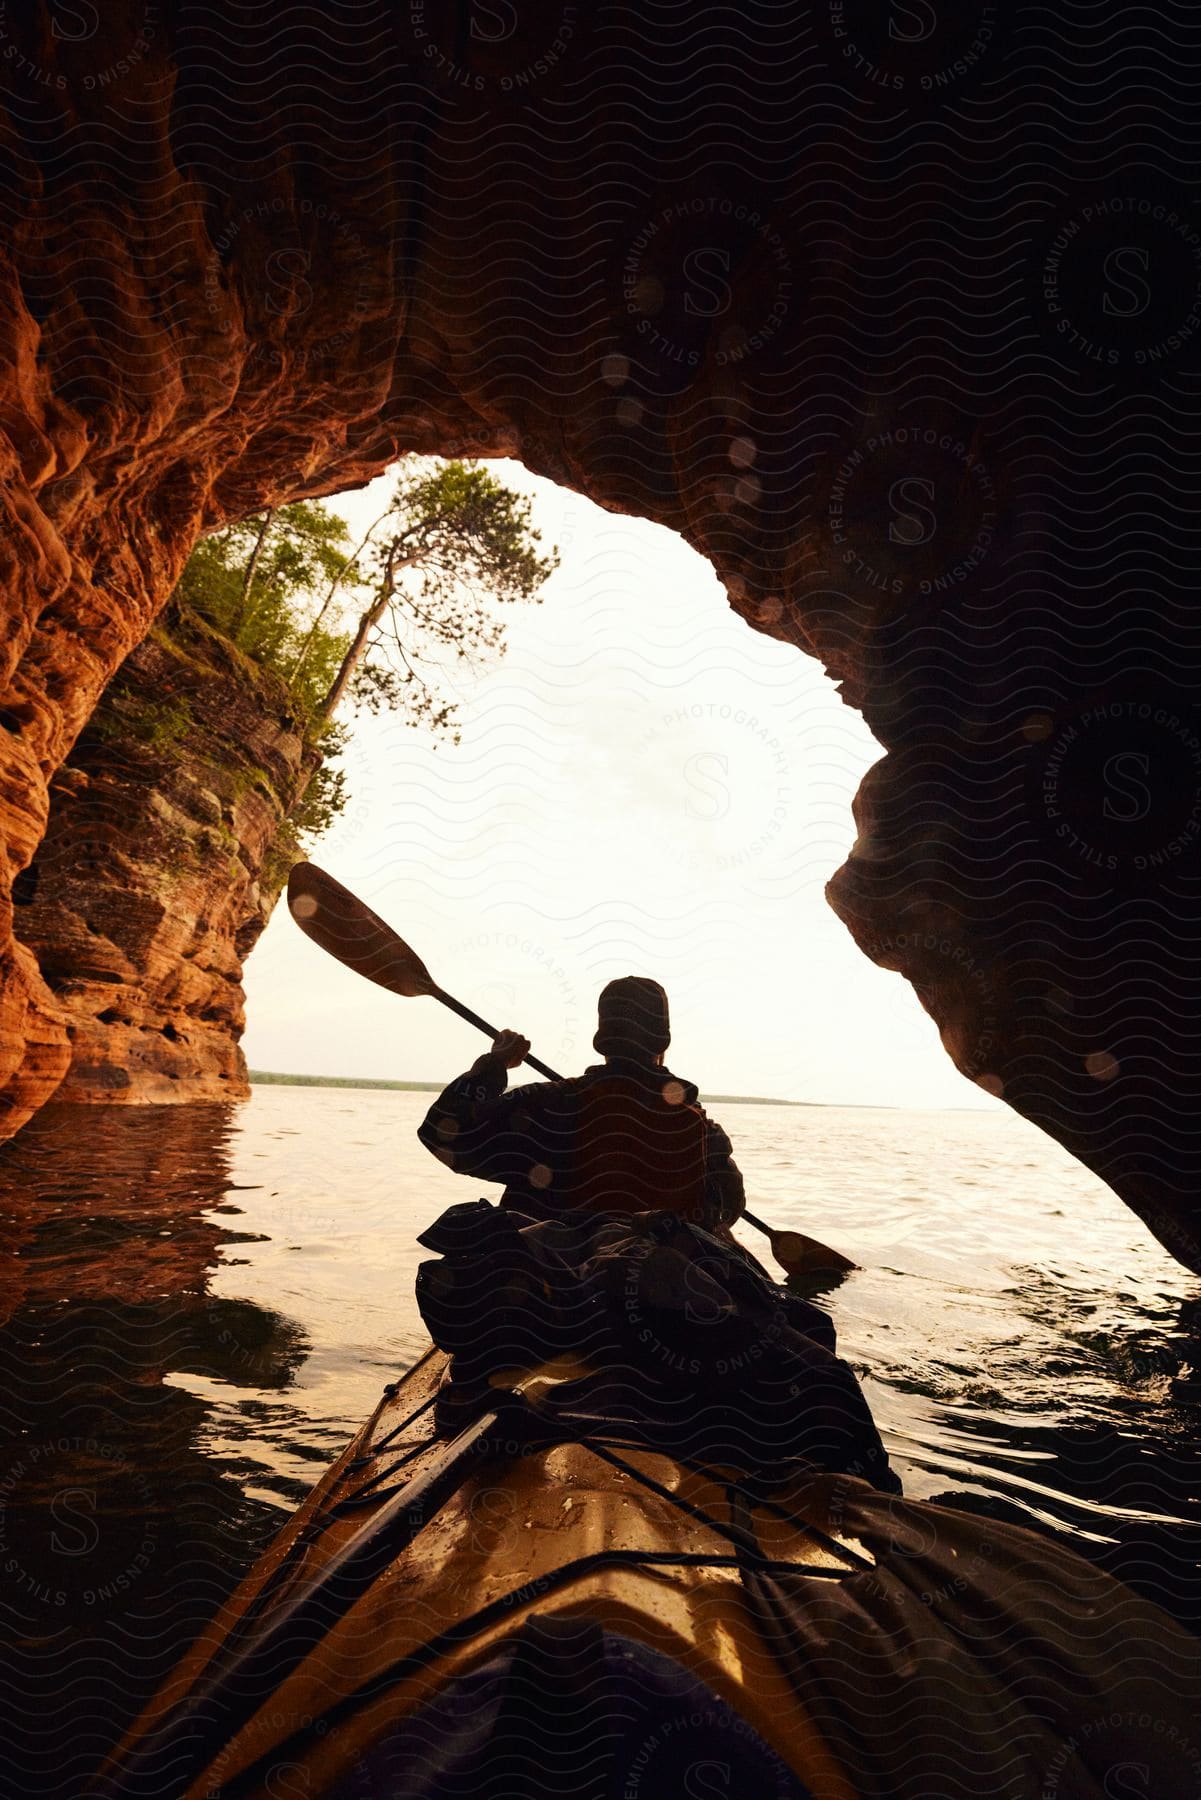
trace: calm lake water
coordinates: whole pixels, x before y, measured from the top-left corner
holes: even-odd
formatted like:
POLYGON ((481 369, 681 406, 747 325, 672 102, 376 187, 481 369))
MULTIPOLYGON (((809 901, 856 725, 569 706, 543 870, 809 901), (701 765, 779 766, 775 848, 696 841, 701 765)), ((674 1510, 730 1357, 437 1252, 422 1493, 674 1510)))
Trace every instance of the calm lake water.
MULTIPOLYGON (((0 1792, 78 1795, 103 1748, 368 1412, 383 1385, 419 1355, 426 1341, 413 1298, 418 1231, 449 1204, 483 1191, 445 1171, 414 1138, 430 1096, 387 1091, 263 1087, 244 1108, 47 1109, 0 1156, 0 1207, 8 1224, 0 1285, 0 1397, 6 1446, 0 1464, 0 1591, 4 1644, 0 1792)), ((1044 1529, 1132 1581, 1196 1627, 1201 1611, 1201 1281, 1174 1264, 1109 1190, 1030 1125, 1010 1114, 741 1105, 714 1109, 730 1131, 754 1211, 832 1242, 863 1265, 816 1297, 831 1313, 908 1493, 1044 1529)), ((747 1247, 767 1255, 759 1234, 738 1228, 747 1247)))

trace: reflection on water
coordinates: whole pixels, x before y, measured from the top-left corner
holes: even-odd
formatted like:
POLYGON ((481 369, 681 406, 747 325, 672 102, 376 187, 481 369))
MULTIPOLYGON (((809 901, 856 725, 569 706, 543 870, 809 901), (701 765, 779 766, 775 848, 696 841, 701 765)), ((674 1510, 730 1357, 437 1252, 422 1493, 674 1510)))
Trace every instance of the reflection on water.
POLYGON ((210 1454, 210 1409, 186 1385, 190 1375, 250 1399, 285 1390, 310 1347, 300 1323, 249 1298, 213 1294, 209 1280, 225 1248, 245 1238, 222 1218, 239 1210, 232 1202, 227 1108, 92 1111, 48 1108, 0 1157, 0 1208, 7 1228, 0 1282, 0 1590, 7 1657, 2 1701, 8 1768, 0 1767, 3 1792, 78 1794, 131 1700, 154 1686, 204 1614, 214 1609, 275 1522, 270 1508, 248 1501, 239 1478, 238 1438, 254 1436, 253 1414, 227 1422, 225 1455, 210 1454))
MULTIPOLYGON (((382 1385, 415 1358, 426 1341, 413 1299, 418 1231, 448 1203, 475 1195, 415 1143, 425 1096, 397 1092, 263 1088, 246 1108, 47 1109, 0 1156, 0 1208, 8 1226, 0 1273, 0 1574, 8 1659, 3 1690, 11 1768, 0 1767, 0 1790, 78 1795, 101 1751, 373 1404, 382 1385)), ((1201 1615, 1198 1581, 1200 1283, 1173 1264, 1108 1190, 1035 1130, 1008 1114, 926 1114, 755 1106, 724 1110, 755 1210, 843 1247, 863 1265, 823 1293, 908 1492, 1053 1532, 1195 1622, 1201 1615)))

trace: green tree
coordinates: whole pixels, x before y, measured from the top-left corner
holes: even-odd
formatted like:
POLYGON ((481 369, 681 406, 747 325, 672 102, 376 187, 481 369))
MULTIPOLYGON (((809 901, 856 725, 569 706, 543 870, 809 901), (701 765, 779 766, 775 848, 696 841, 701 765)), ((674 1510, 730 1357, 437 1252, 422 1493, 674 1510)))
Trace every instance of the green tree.
POLYGON ((542 554, 540 534, 531 527, 529 503, 478 465, 451 462, 404 467, 384 509, 358 543, 352 543, 345 520, 318 503, 302 502, 261 513, 212 534, 196 547, 177 586, 173 601, 199 613, 257 663, 285 679, 300 723, 324 759, 291 818, 294 831, 312 837, 324 830, 346 803, 344 776, 328 765, 347 740, 348 728, 334 717, 341 708, 394 709, 409 721, 458 740, 457 707, 426 674, 432 660, 450 653, 466 660, 480 652, 503 654, 504 625, 494 605, 534 599, 559 560, 553 549, 542 554))
MULTIPOLYGON (((530 504, 478 466, 455 462, 401 476, 387 509, 347 560, 346 573, 362 571, 366 596, 342 660, 320 708, 329 719, 349 694, 359 705, 400 707, 413 719, 442 730, 451 726, 455 710, 423 676, 422 656, 439 645, 466 659, 479 650, 503 651, 503 624, 491 614, 489 603, 532 600, 557 564, 557 554, 539 555, 540 535, 530 527, 530 504)), ((305 674, 314 645, 345 578, 340 572, 322 601, 291 675, 294 684, 305 674)))
MULTIPOLYGON (((300 639, 311 594, 331 581, 346 561, 347 526, 344 520, 318 503, 300 502, 245 519, 208 536, 194 549, 172 597, 173 603, 193 610, 227 637, 253 661, 286 679, 300 639)), ((319 665, 313 675, 333 674, 345 653, 347 635, 335 628, 323 633, 315 647, 319 665)), ((322 696, 302 690, 298 696, 298 715, 307 728, 313 720, 322 696)))

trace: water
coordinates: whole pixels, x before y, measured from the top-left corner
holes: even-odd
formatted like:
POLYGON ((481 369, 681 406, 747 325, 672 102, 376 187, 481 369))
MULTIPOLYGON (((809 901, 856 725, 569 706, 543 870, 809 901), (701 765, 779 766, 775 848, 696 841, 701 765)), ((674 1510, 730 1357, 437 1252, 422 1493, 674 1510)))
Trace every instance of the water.
MULTIPOLYGON (((427 1341, 413 1299, 418 1230, 448 1204, 477 1194, 419 1147, 414 1132, 430 1096, 386 1091, 263 1087, 244 1108, 47 1109, 0 1156, 0 1201, 9 1252, 0 1264, 0 1400, 8 1446, 0 1463, 0 1606, 12 1660, 1 1672, 8 1752, 0 1751, 0 1791, 84 1793, 87 1769, 367 1413, 383 1384, 418 1356, 427 1341)), ((1139 1585, 1192 1624, 1198 1620, 1201 1469, 1201 1282, 1172 1262, 1119 1200, 1061 1149, 1013 1114, 758 1106, 716 1108, 731 1134, 752 1207, 773 1223, 804 1229, 850 1253, 862 1267, 821 1292, 908 1493, 1044 1529, 1139 1585)), ((747 1247, 765 1253, 759 1234, 739 1228, 747 1247)))

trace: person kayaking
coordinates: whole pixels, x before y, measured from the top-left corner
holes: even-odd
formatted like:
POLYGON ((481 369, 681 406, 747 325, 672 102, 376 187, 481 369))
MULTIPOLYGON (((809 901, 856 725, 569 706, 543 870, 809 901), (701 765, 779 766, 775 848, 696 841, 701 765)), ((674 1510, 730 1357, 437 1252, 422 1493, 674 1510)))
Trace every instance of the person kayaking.
POLYGON ((474 1180, 505 1184, 500 1206, 542 1218, 573 1208, 625 1214, 666 1209, 723 1234, 744 1209, 744 1188, 725 1130, 699 1106, 697 1086, 674 1075, 663 1063, 670 1039, 668 998, 660 983, 645 977, 629 976, 610 981, 600 994, 594 1047, 604 1059, 574 1078, 526 1084, 507 1092, 508 1073, 530 1053, 530 1041, 514 1030, 501 1030, 488 1050, 434 1100, 418 1132, 419 1140, 449 1168, 474 1180))

